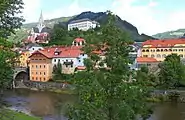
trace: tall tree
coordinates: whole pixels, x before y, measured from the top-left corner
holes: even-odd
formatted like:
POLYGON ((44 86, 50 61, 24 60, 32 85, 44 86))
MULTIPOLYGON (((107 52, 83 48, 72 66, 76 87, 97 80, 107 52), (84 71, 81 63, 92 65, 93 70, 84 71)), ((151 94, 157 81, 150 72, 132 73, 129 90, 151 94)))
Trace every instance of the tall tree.
POLYGON ((89 57, 86 61, 87 65, 87 71, 77 73, 74 77, 74 83, 77 87, 79 99, 76 105, 70 107, 69 112, 69 119, 74 120, 134 120, 137 115, 144 115, 146 112, 145 97, 147 94, 147 90, 143 85, 138 82, 133 81, 129 81, 131 71, 130 70, 128 65, 130 62, 128 55, 129 55, 129 49, 128 45, 132 42, 126 33, 122 32, 120 29, 115 26, 114 22, 115 16, 109 12, 108 14, 109 18, 108 22, 105 26, 101 26, 102 28, 94 33, 92 37, 100 40, 92 43, 95 45, 91 45, 91 41, 87 42, 87 47, 84 49, 86 53, 88 53, 89 57), (93 51, 93 54, 91 49, 102 50, 102 56, 96 58, 93 51), (101 67, 95 69, 94 62, 98 63, 101 67), (91 46, 95 46, 95 48, 90 48, 91 46), (103 48, 106 47, 106 50, 100 48, 103 48), (102 62, 97 62, 97 60, 101 61, 102 62))
POLYGON ((0 0, 0 37, 7 37, 12 33, 14 33, 14 29, 19 28, 20 28, 20 25, 21 27, 23 21, 24 21, 22 17, 20 17, 20 13, 22 13, 21 11, 23 8, 23 1, 21 0, 0 0))
POLYGON ((179 86, 180 84, 185 82, 185 67, 181 61, 180 56, 179 56, 176 54, 172 54, 168 56, 167 56, 164 62, 160 64, 159 81, 159 86, 163 87, 164 88, 175 88, 179 86))

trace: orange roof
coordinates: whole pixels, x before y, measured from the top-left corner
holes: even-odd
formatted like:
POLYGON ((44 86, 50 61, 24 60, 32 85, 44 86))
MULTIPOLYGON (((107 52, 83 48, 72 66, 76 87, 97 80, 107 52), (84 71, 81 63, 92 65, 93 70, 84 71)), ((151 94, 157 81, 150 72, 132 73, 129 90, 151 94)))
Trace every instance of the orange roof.
POLYGON ((78 66, 77 69, 80 70, 85 70, 87 68, 84 66, 78 66))
POLYGON ((46 48, 45 49, 34 52, 32 55, 35 54, 39 53, 47 57, 48 58, 75 58, 77 57, 82 53, 84 52, 80 50, 82 48, 80 47, 71 46, 69 47, 58 47, 60 46, 56 47, 46 48), (55 51, 56 52, 60 53, 57 55, 55 55, 55 51))
POLYGON ((140 63, 145 62, 158 62, 155 58, 143 57, 139 57, 135 60, 138 60, 136 61, 140 63))
POLYGON ((78 43, 79 42, 84 42, 86 41, 82 38, 76 38, 74 41, 78 43))
POLYGON ((154 48, 163 47, 172 47, 177 44, 185 44, 185 39, 181 38, 177 39, 172 39, 158 40, 148 40, 142 43, 142 46, 147 45, 152 45, 150 46, 154 48))

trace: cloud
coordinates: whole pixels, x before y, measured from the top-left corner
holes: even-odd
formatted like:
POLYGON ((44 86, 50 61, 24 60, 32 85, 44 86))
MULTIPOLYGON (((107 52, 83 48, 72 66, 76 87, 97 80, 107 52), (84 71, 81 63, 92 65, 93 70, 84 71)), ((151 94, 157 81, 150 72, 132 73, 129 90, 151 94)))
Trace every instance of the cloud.
POLYGON ((161 29, 161 26, 159 22, 158 22, 154 16, 151 15, 155 14, 152 12, 154 12, 152 7, 156 6, 158 4, 153 2, 155 1, 151 1, 146 5, 135 5, 133 4, 139 0, 115 0, 111 9, 112 9, 113 12, 118 15, 124 20, 125 20, 129 22, 138 28, 138 29, 140 33, 144 33, 150 35, 154 34, 157 30, 158 32, 160 27, 161 29))
POLYGON ((23 0, 24 4, 25 4, 24 7, 23 14, 24 18, 26 21, 26 23, 33 22, 33 21, 37 21, 38 19, 38 15, 40 14, 41 8, 41 0, 23 0))

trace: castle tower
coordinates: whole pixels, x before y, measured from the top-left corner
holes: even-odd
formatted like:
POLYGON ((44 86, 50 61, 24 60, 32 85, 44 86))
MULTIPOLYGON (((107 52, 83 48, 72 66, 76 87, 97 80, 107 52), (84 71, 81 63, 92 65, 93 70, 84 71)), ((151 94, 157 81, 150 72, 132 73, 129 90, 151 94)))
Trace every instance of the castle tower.
POLYGON ((37 27, 39 30, 39 34, 45 26, 44 24, 44 20, 42 12, 42 10, 40 16, 39 21, 37 27))

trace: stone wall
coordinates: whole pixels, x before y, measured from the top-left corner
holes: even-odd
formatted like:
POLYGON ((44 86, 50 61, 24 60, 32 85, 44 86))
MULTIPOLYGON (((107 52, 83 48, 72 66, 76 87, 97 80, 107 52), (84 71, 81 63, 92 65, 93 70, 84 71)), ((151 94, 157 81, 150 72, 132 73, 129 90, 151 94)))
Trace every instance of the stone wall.
POLYGON ((27 80, 29 81, 22 81, 22 83, 18 83, 15 87, 16 88, 27 88, 34 89, 43 90, 58 89, 62 89, 60 90, 65 89, 69 89, 73 87, 71 85, 66 83, 62 83, 48 82, 37 82, 31 81, 27 80))

